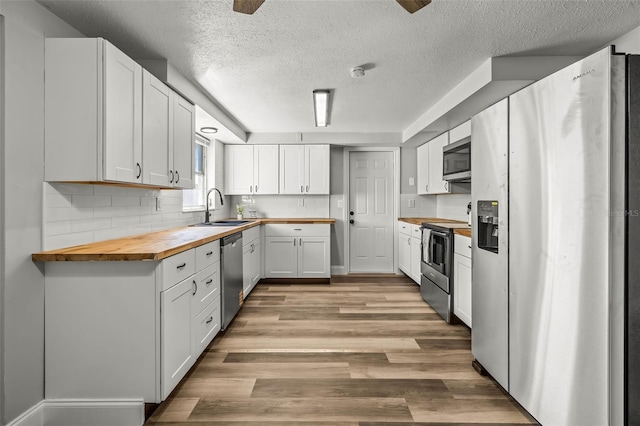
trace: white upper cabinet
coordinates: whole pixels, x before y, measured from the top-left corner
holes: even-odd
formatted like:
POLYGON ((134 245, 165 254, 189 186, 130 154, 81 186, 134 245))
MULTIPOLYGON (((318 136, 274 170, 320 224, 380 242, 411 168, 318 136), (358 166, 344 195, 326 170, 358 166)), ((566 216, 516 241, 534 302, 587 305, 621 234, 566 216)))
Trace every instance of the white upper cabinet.
POLYGON ((280 145, 280 194, 329 194, 330 153, 330 149, 329 145, 280 145))
POLYGON ((105 41, 103 45, 104 111, 104 180, 138 183, 141 183, 142 143, 142 67, 112 45, 105 41))
POLYGON ((417 148, 417 194, 428 194, 429 174, 429 149, 428 144, 423 144, 417 148))
POLYGON ((418 194, 441 194, 450 193, 449 182, 442 179, 443 171, 443 148, 449 143, 449 133, 446 132, 417 148, 417 172, 418 194))
POLYGON ((278 194, 278 145, 225 145, 225 193, 232 195, 261 194, 278 194))
POLYGON ((268 194, 278 194, 278 177, 279 151, 277 145, 255 145, 253 154, 254 186, 253 190, 255 194, 265 195, 268 194))
POLYGON ((454 143, 471 136, 471 120, 467 120, 467 121, 454 128, 449 131, 449 143, 454 143))
POLYGON ((195 130, 195 107, 190 103, 176 93, 173 93, 173 116, 172 161, 173 166, 171 170, 170 175, 173 179, 172 185, 178 188, 189 189, 194 187, 194 172, 195 130))
POLYGON ((170 139, 173 133, 172 104, 172 90, 146 70, 143 73, 143 161, 144 165, 143 174, 143 183, 161 186, 170 186, 171 155, 170 151, 172 147, 170 139), (151 149, 155 145, 157 149, 151 149))
POLYGON ((428 143, 429 149, 429 188, 428 193, 433 194, 449 193, 449 182, 444 180, 443 179, 443 148, 449 143, 449 136, 448 132, 435 138, 428 143))
POLYGON ((183 187, 191 188, 193 184, 194 114, 192 105, 180 98, 190 112, 176 115, 174 101, 180 97, 159 81, 150 78, 137 63, 104 39, 98 38, 80 39, 45 39, 45 181, 99 182, 106 181, 172 187, 171 177, 173 153, 170 148, 173 141, 180 139, 190 143, 180 142, 191 165, 191 170, 180 171, 183 187), (69 167, 69 158, 74 160, 74 167, 69 167))

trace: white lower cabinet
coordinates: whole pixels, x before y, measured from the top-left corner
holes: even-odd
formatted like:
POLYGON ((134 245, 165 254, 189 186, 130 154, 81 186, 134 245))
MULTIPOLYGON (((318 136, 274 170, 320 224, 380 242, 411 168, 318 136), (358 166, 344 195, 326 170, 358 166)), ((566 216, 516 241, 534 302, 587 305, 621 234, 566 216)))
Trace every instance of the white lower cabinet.
POLYGON ((243 295, 245 299, 248 296, 260 279, 262 275, 262 256, 261 233, 261 227, 257 226, 244 231, 243 232, 243 295))
POLYGON ((192 316, 191 312, 192 296, 192 279, 188 278, 161 293, 161 345, 162 349, 161 354, 162 376, 161 380, 163 401, 194 364, 191 340, 191 328, 192 316))
POLYGON ((265 278, 330 278, 330 228, 328 224, 266 224, 265 229, 265 278))
POLYGON ((455 234, 454 237, 454 256, 453 271, 454 283, 453 287, 454 309, 454 314, 468 326, 472 328, 472 270, 471 247, 471 238, 455 234))
POLYGON ((118 398, 141 399, 148 403, 159 403, 166 398, 189 370, 220 329, 220 246, 218 240, 155 262, 140 261, 108 262, 46 262, 45 267, 45 397, 49 399, 109 399, 118 398))
POLYGON ((398 265, 399 269, 420 285, 420 278, 421 272, 420 268, 421 256, 421 226, 400 221, 398 223, 398 244, 399 250, 398 265))

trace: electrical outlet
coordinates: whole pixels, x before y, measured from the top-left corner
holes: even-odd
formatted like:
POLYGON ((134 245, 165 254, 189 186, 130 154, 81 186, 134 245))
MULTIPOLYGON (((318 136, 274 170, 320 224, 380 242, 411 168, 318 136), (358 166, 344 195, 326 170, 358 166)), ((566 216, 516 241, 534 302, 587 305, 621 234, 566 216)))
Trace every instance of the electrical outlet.
POLYGON ((337 203, 337 208, 342 209, 344 207, 344 203, 343 200, 338 200, 337 203))
POLYGON ((415 199, 410 199, 409 202, 409 208, 415 208, 415 199))
POLYGON ((156 211, 162 211, 162 199, 160 197, 156 197, 156 211))
POLYGON ((409 180, 409 186, 413 186, 415 185, 415 181, 413 177, 410 177, 409 180))

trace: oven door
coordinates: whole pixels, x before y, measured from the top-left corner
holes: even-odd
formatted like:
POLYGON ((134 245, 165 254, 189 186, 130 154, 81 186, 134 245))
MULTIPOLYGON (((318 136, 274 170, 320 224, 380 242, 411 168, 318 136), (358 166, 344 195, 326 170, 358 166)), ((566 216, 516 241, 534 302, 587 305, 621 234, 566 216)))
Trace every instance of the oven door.
POLYGON ((449 233, 439 231, 425 227, 423 228, 422 243, 422 263, 427 265, 439 273, 446 276, 449 276, 450 252, 449 248, 450 240, 449 242, 450 237, 449 233))

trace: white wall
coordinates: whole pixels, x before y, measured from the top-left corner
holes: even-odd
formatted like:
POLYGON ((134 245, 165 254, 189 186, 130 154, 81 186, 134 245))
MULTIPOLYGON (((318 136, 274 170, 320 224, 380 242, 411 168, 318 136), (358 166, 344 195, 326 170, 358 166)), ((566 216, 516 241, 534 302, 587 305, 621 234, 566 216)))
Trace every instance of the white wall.
POLYGON ((610 43, 616 46, 616 51, 629 54, 640 54, 640 27, 637 28, 622 36, 615 40, 610 43))
POLYGON ((1 13, 5 16, 5 116, 3 173, 1 181, 5 199, 3 232, 5 238, 3 250, 4 266, 3 334, 4 338, 4 415, 0 423, 8 422, 43 399, 44 393, 44 278, 42 268, 31 261, 31 253, 41 250, 44 140, 44 37, 49 36, 62 37, 81 36, 78 32, 33 1, 2 1, 1 13))

